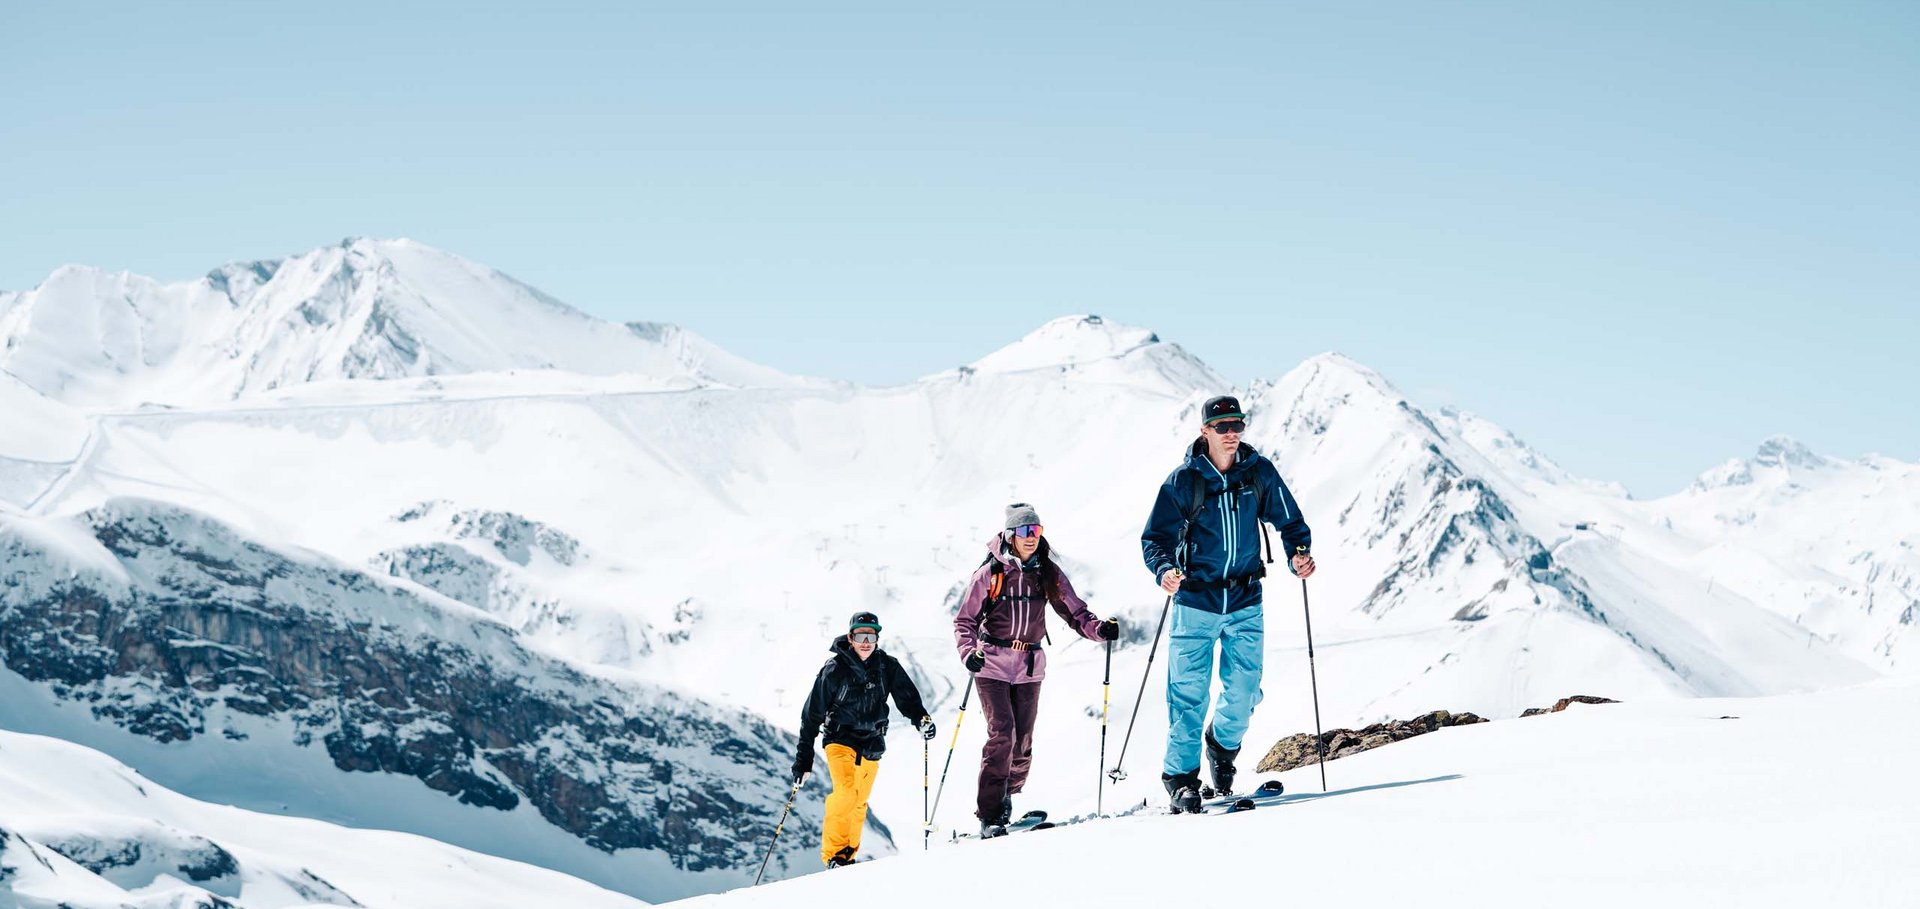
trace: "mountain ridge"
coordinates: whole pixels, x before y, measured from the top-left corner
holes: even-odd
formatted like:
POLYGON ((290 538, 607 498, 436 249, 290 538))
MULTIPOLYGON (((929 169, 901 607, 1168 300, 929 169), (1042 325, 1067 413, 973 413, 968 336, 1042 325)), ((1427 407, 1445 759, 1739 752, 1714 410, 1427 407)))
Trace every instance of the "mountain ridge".
POLYGON ((6 295, 0 314, 0 367, 47 396, 85 406, 177 405, 222 401, 320 380, 405 378, 520 369, 557 369, 589 375, 640 373, 684 383, 785 386, 807 381, 738 358, 678 327, 641 330, 597 319, 505 274, 415 241, 353 239, 283 259, 230 263, 194 280, 164 285, 144 276, 64 265, 35 289, 6 295))

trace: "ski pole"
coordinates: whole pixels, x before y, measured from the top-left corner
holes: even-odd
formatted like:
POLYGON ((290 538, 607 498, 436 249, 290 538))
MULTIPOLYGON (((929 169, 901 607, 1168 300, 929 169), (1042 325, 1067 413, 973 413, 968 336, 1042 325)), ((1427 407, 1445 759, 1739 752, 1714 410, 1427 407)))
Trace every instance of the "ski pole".
POLYGON ((796 795, 804 781, 805 775, 796 778, 790 792, 766 854, 754 883, 755 887, 761 882, 772 854, 796 795))
POLYGON ((974 677, 970 672, 968 681, 955 723, 948 756, 943 767, 943 773, 935 792, 927 823, 930 831, 933 818, 937 811, 957 743, 960 727, 964 719, 967 704, 974 686, 974 677))
POLYGON ((928 798, 930 779, 930 745, 928 739, 923 738, 923 851, 930 849, 929 842, 931 830, 931 816, 928 798))
POLYGON ((1117 783, 1127 778, 1122 768, 1140 705, 1146 683, 1157 648, 1157 643, 1161 632, 1164 628, 1173 597, 1170 593, 1166 599, 1150 650, 1146 668, 1143 672, 1142 679, 1126 735, 1123 739, 1122 749, 1114 767, 1107 773, 1107 777, 1117 783))
MULTIPOLYGON (((1111 664, 1114 643, 1111 639, 1106 641, 1105 667, 1103 673, 1103 701, 1101 714, 1100 769, 1105 771, 1104 755, 1106 747, 1110 688, 1111 664)), ((1105 777, 1103 772, 1097 780, 1096 815, 1103 815, 1103 794, 1105 777)))
POLYGON ((1325 743, 1322 737, 1320 709, 1317 688, 1317 673, 1314 662, 1314 652, 1312 640, 1310 612, 1306 578, 1301 578, 1302 590, 1303 612, 1305 619, 1306 636, 1313 696, 1316 730, 1315 739, 1319 757, 1320 773, 1323 793, 1327 791, 1325 767, 1326 759, 1325 743))

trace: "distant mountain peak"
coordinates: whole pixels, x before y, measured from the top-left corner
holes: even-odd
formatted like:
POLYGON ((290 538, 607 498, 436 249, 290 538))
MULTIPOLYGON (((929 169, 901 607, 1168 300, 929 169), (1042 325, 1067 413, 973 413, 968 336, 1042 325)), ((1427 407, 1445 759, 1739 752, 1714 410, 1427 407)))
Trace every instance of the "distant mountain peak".
POLYGON ((1829 459, 1816 453, 1795 439, 1785 435, 1775 435, 1763 441, 1751 460, 1756 466, 1815 469, 1827 466, 1831 463, 1829 459))
POLYGON ((1762 475, 1790 475, 1797 470, 1816 470, 1833 466, 1837 463, 1832 459, 1817 453, 1795 439, 1785 435, 1775 435, 1764 440, 1749 459, 1732 459, 1700 475, 1690 487, 1691 491, 1703 491, 1725 487, 1752 485, 1762 475))
POLYGON ((1114 323, 1094 314, 1079 314, 1052 319, 1020 339, 974 362, 971 368, 983 372, 1014 372, 1077 365, 1121 357, 1148 346, 1162 343, 1158 335, 1150 330, 1114 323))

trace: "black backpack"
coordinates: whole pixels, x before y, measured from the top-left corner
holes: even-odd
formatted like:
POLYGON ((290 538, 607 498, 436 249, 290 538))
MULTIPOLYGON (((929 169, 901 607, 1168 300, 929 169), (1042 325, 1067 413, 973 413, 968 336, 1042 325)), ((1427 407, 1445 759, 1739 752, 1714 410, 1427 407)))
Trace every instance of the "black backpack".
MULTIPOLYGON (((1187 493, 1186 503, 1182 504, 1183 524, 1181 534, 1180 550, 1183 572, 1185 567, 1189 530, 1199 515, 1209 494, 1204 476, 1198 470, 1186 470, 1182 475, 1187 493)), ((1216 498, 1232 494, 1238 495, 1239 490, 1250 485, 1254 488, 1256 499, 1256 523, 1261 533, 1265 564, 1272 564, 1271 546, 1266 521, 1260 518, 1264 511, 1264 491, 1259 484, 1242 481, 1228 486, 1222 493, 1214 494, 1216 498)))

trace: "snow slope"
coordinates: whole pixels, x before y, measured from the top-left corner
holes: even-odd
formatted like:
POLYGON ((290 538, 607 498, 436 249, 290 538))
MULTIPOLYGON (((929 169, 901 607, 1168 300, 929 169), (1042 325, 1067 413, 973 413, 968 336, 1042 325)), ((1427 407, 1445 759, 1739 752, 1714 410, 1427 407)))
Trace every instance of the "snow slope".
POLYGON ((0 731, 0 906, 93 909, 228 906, 252 909, 356 905, 370 909, 463 909, 557 905, 614 909, 647 905, 550 870, 455 848, 423 837, 385 831, 348 828, 301 818, 261 814, 181 796, 98 752, 55 739, 0 731))
POLYGON ((1920 709, 1920 682, 1908 679, 1830 692, 1754 699, 1704 699, 1577 707, 1564 713, 1452 728, 1333 762, 1325 768, 1331 791, 1322 796, 1315 766, 1281 775, 1289 796, 1248 813, 1198 817, 1143 813, 988 841, 963 841, 823 875, 686 901, 687 909, 839 909, 851 893, 888 894, 921 907, 977 907, 990 886, 1014 886, 1022 904, 1108 907, 1310 905, 1361 907, 1592 906, 1905 907, 1920 890, 1920 826, 1911 809, 1920 802, 1920 780, 1908 770, 1920 753, 1920 734, 1906 719, 1920 709), (1845 748, 1809 747, 1842 736, 1845 748))
POLYGON ((90 437, 89 421, 80 412, 45 397, 7 373, 0 371, 0 506, 28 504, 81 456, 90 437))

